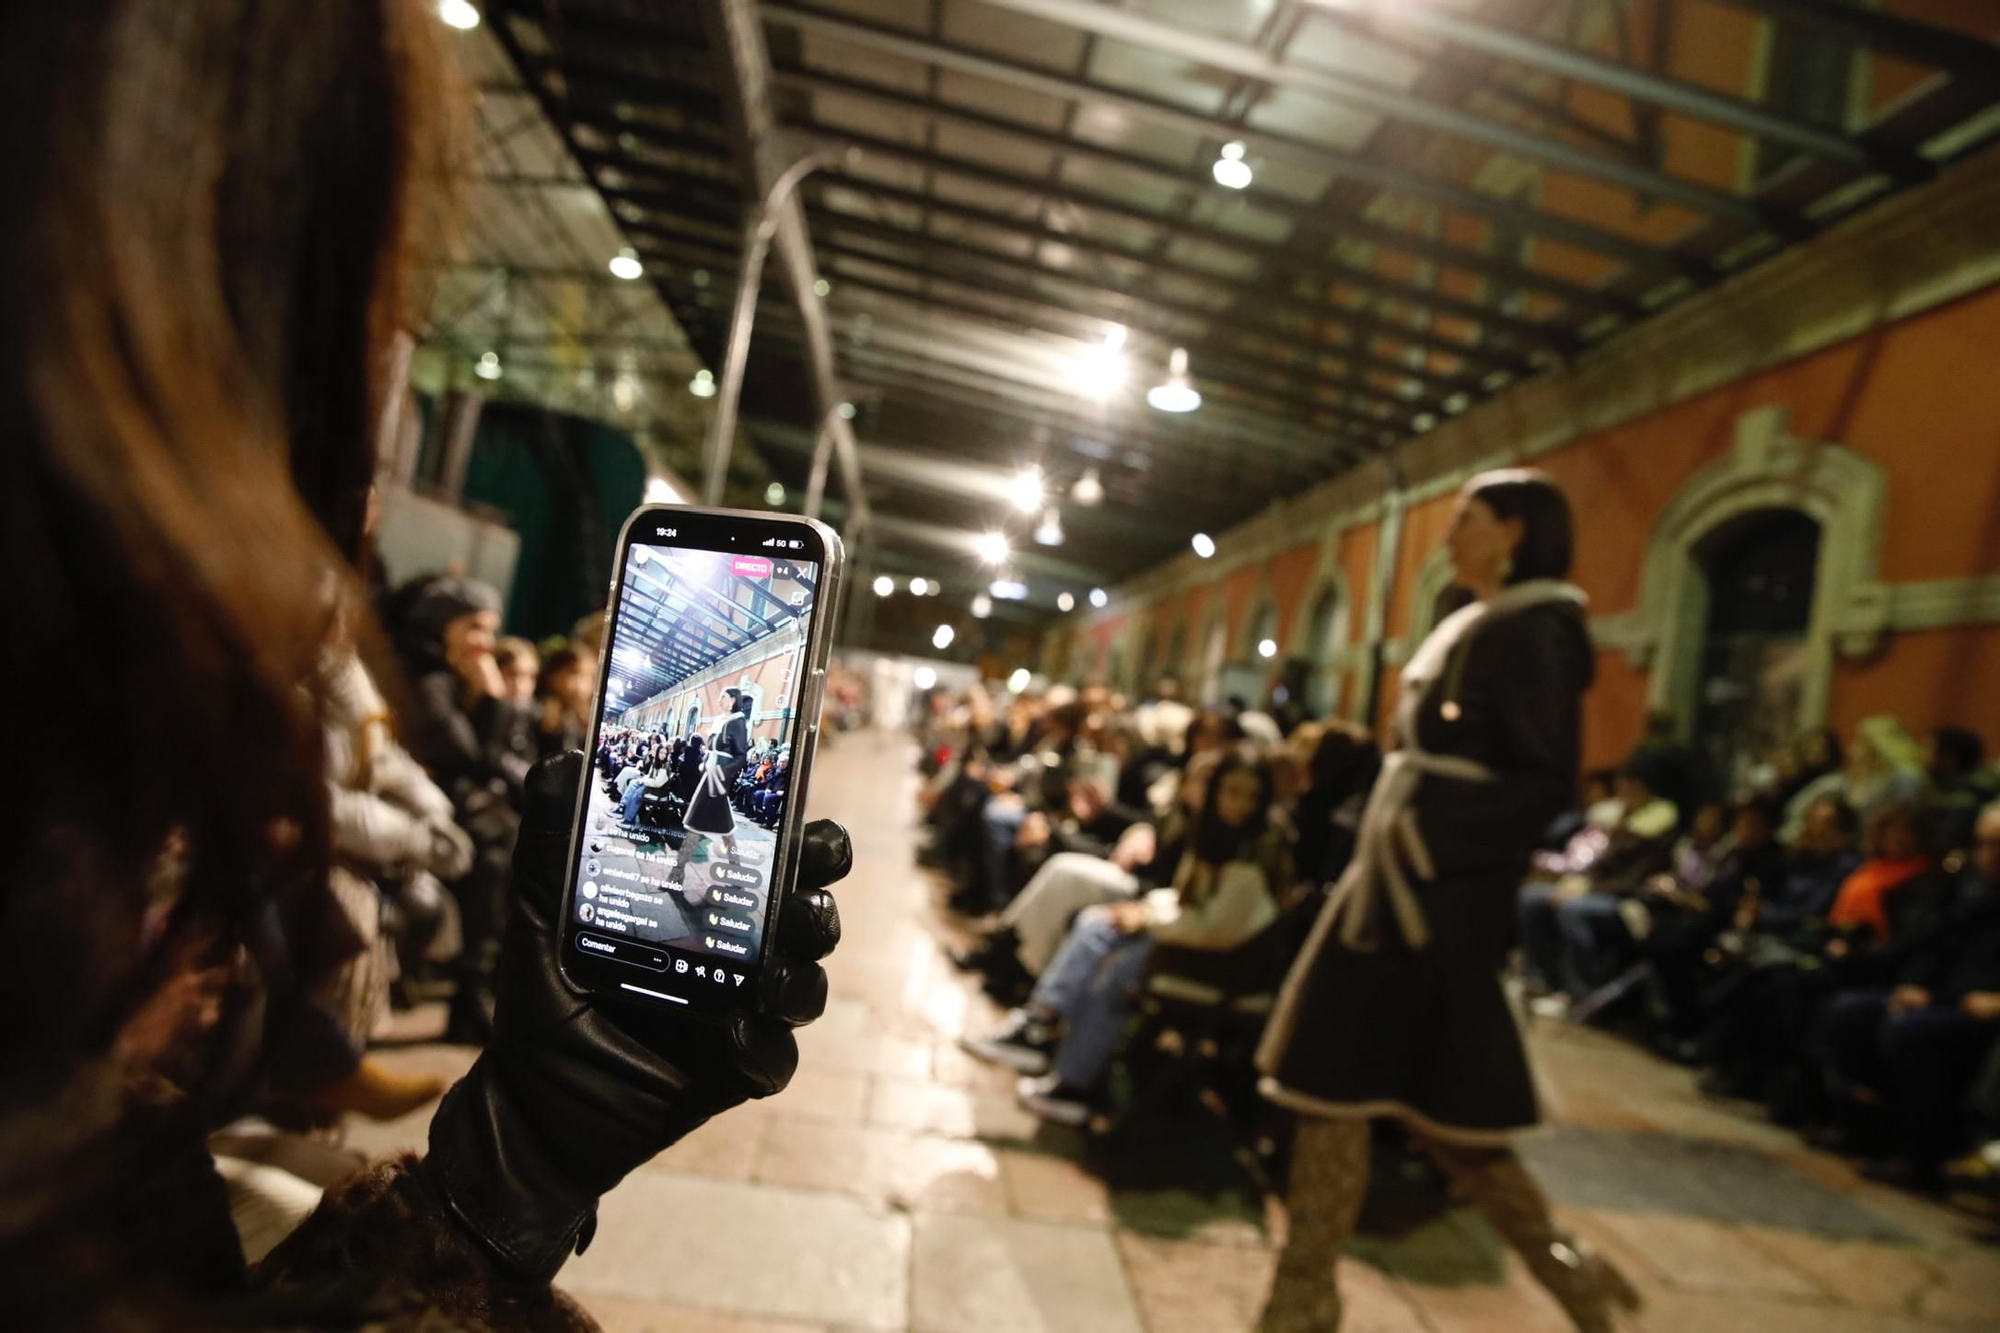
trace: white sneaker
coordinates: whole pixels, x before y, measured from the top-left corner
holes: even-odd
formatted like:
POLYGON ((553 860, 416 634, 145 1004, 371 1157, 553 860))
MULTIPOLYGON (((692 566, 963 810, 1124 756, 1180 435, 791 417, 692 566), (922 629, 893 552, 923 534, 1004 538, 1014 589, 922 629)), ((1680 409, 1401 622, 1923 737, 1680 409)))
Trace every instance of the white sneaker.
POLYGON ((1565 993, 1556 993, 1531 999, 1528 1005, 1530 1012, 1539 1018, 1555 1021, 1561 1021, 1567 1018, 1571 1004, 1571 998, 1565 993))

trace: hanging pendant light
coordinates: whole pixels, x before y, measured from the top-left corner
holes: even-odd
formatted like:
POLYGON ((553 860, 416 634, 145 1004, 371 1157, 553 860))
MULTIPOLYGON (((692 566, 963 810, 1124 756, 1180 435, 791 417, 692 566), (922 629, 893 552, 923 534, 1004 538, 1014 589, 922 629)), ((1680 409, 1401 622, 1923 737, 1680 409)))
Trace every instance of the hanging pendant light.
POLYGON ((1044 510, 1040 522, 1034 531, 1033 538, 1037 544, 1048 546, 1061 546, 1065 539, 1058 509, 1052 505, 1044 510))
POLYGON ((1070 498, 1080 505, 1086 507, 1093 507, 1102 503, 1105 493, 1098 471, 1095 467, 1087 467, 1071 488, 1070 498))
POLYGON ((1171 352, 1168 379, 1148 390, 1147 403, 1157 410, 1173 413, 1191 412, 1201 406, 1202 396, 1192 385, 1187 372, 1188 358, 1185 348, 1176 348, 1171 352))

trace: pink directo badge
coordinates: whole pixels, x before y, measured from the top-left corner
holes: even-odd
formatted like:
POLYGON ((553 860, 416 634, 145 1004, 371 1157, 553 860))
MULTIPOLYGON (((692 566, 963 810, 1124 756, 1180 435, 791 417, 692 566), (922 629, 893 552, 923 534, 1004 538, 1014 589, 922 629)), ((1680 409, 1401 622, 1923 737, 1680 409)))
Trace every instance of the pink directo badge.
POLYGON ((772 562, 767 558, 747 556, 739 556, 732 559, 731 570, 736 575, 753 578, 768 579, 772 573, 772 562))

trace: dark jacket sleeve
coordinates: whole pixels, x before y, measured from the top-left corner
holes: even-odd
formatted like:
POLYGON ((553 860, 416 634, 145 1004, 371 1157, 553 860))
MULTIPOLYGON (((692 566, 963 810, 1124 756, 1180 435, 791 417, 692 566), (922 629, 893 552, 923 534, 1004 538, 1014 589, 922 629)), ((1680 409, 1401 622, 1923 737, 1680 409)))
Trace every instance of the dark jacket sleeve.
POLYGON ((1574 800, 1580 759, 1580 699, 1589 668, 1568 625, 1552 616, 1526 612, 1501 620, 1481 632, 1464 650, 1472 655, 1462 676, 1468 712, 1476 704, 1488 737, 1486 762, 1496 779, 1483 782, 1426 774, 1414 802, 1421 831, 1440 876, 1468 870, 1496 870, 1524 865, 1539 833, 1574 800))
POLYGON ((439 782, 484 777, 485 753, 480 734, 458 703, 458 682, 449 672, 434 671, 419 678, 412 691, 412 751, 439 782))

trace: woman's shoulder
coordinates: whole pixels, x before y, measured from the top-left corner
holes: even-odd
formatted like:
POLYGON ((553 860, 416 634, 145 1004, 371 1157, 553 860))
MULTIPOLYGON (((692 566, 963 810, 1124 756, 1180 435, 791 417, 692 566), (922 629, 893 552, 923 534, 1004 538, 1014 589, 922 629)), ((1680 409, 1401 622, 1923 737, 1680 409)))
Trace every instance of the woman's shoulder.
POLYGON ((1538 602, 1492 618, 1481 625, 1467 646, 1468 653, 1517 668, 1529 679, 1544 677, 1558 670, 1575 673, 1585 685, 1594 673, 1594 651, 1583 606, 1568 598, 1538 602))

